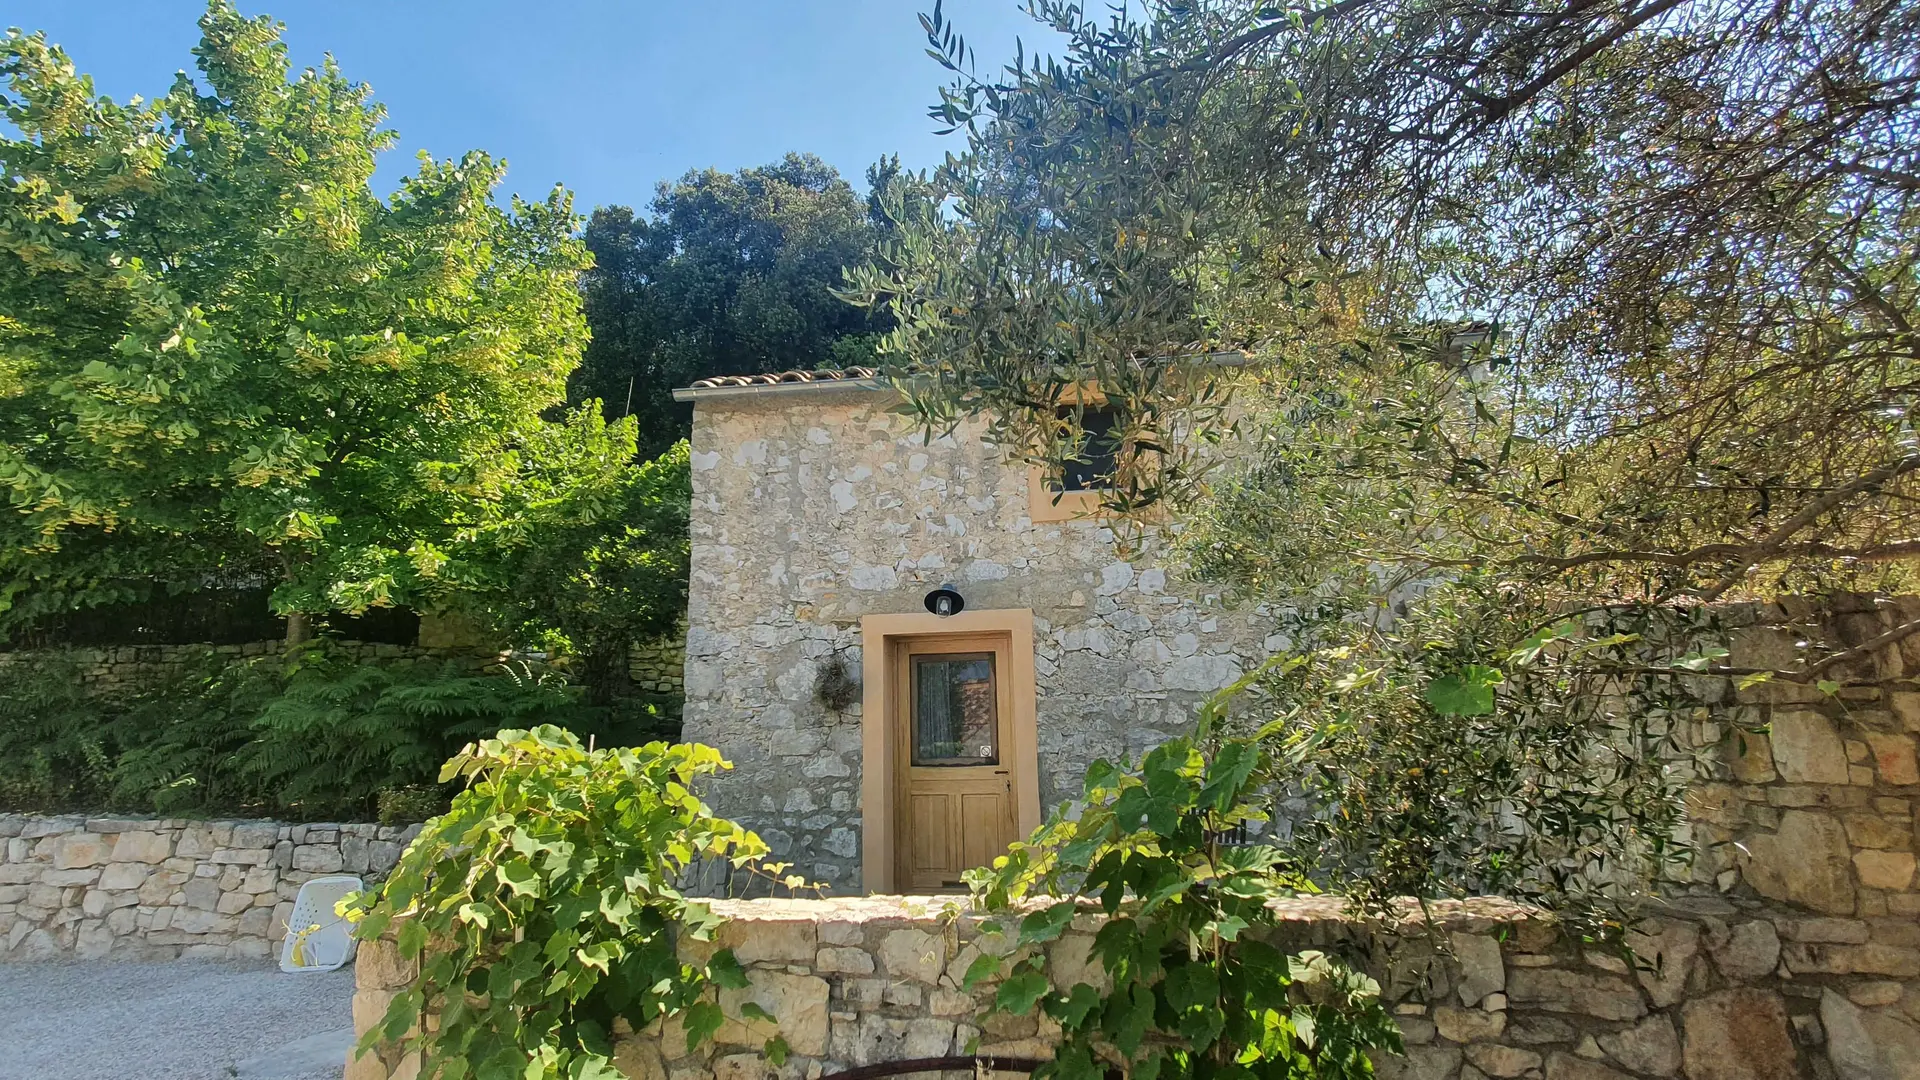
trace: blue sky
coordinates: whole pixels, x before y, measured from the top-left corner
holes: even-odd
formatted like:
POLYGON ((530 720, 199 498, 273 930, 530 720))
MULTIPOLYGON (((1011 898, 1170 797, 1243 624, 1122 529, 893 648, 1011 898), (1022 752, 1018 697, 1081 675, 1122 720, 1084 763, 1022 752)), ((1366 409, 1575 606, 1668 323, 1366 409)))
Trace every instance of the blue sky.
MULTIPOLYGON (((772 161, 789 150, 816 152, 864 190, 864 168, 884 153, 899 153, 910 168, 931 166, 959 141, 935 136, 925 112, 945 74, 927 57, 916 13, 932 0, 501 0, 239 0, 246 15, 271 14, 283 23, 295 67, 310 66, 332 51, 349 79, 371 83, 401 141, 381 162, 382 190, 412 168, 417 149, 447 158, 477 147, 509 159, 508 189, 537 196, 559 181, 576 191, 580 211, 608 202, 644 206, 658 181, 707 166, 730 170, 772 161)), ((46 31, 110 97, 163 94, 177 69, 190 67, 202 0, 7 0, 3 24, 46 31)), ((1011 58, 1016 36, 1032 46, 1048 38, 1011 0, 946 0, 944 8, 989 69, 1011 58)))

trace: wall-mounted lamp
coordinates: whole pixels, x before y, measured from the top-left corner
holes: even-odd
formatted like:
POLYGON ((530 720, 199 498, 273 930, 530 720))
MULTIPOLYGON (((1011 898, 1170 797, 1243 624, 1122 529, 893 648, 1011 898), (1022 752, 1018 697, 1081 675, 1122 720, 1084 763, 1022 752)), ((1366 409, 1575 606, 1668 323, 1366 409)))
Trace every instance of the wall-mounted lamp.
POLYGON ((943 618, 957 614, 964 609, 965 601, 952 584, 948 583, 926 594, 924 603, 928 611, 943 618))

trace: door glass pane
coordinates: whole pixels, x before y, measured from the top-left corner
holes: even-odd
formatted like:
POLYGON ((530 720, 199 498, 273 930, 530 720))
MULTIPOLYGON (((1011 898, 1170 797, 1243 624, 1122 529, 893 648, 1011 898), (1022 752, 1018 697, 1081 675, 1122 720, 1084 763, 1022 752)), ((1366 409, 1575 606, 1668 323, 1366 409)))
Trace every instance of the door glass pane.
POLYGON ((998 764, 997 715, 993 653, 967 654, 924 654, 912 656, 912 764, 918 766, 973 766, 998 764))

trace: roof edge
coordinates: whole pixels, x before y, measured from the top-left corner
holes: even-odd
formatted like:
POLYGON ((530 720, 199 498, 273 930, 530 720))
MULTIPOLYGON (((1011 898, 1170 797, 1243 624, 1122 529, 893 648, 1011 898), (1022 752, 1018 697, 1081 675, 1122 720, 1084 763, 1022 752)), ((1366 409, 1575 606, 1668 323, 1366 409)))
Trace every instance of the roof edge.
MULTIPOLYGON (((868 367, 850 367, 841 369, 792 370, 757 374, 716 376, 698 380, 686 387, 673 389, 672 398, 681 403, 741 396, 841 389, 870 392, 888 389, 893 384, 879 369, 868 367)), ((1198 355, 1199 359, 1209 366, 1239 367, 1251 360, 1249 354, 1240 350, 1223 350, 1198 355)))
POLYGON ((745 397, 759 397, 840 391, 872 392, 890 389, 890 384, 881 378, 842 378, 809 382, 793 382, 722 386, 692 386, 674 389, 671 395, 676 402, 692 402, 745 397))

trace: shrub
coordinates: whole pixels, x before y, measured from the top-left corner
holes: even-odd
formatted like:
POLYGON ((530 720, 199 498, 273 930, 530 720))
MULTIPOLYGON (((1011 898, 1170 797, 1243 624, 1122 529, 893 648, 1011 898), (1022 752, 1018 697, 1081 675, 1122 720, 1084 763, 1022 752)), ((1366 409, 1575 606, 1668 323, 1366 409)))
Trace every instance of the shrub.
POLYGON ((307 819, 367 817, 380 807, 382 791, 408 791, 382 811, 398 820, 420 820, 444 808, 452 790, 435 785, 438 765, 463 744, 499 729, 558 723, 601 745, 630 745, 671 725, 663 709, 642 702, 595 708, 581 702, 579 689, 531 665, 515 663, 481 672, 444 662, 357 663, 321 641, 287 654, 229 663, 212 652, 165 682, 130 694, 88 696, 70 664, 11 665, 0 673, 0 807, 33 810, 103 809, 170 814, 258 814, 307 819))
MULTIPOLYGON (((275 656, 230 663, 210 651, 173 678, 121 702, 109 721, 111 736, 119 751, 113 767, 112 802, 116 807, 169 814, 196 814, 226 812, 262 813, 276 804, 272 791, 237 766, 253 737, 252 722, 284 685, 283 663, 275 656)), ((117 704, 107 699, 102 704, 112 710, 117 704)))
POLYGON ((376 818, 381 825, 408 824, 422 822, 447 810, 448 801, 443 790, 436 786, 410 785, 404 787, 383 789, 376 794, 376 818))
POLYGON ((383 1022, 362 1035, 361 1050, 386 1042, 426 1051, 424 1076, 612 1077, 610 1036, 619 1017, 637 1030, 665 1015, 680 1015, 691 1046, 719 1028, 721 1012, 706 996, 709 986, 746 986, 746 979, 729 951, 719 950, 706 963, 685 964, 675 951, 678 934, 707 941, 718 921, 704 904, 683 898, 675 884, 699 859, 729 860, 737 867, 767 850, 757 836, 711 813, 690 791, 698 778, 728 767, 711 747, 684 744, 590 751, 568 731, 545 725, 530 731, 509 730, 465 748, 442 769, 440 780, 470 779, 448 813, 429 822, 382 887, 343 902, 363 940, 394 930, 402 957, 420 961, 416 983, 393 1000, 383 1022), (419 1019, 428 1011, 439 1012, 438 1029, 424 1031, 419 1019))
POLYGON ((1288 957, 1265 939, 1277 922, 1268 903, 1305 886, 1275 847, 1240 840, 1261 820, 1278 770, 1265 736, 1226 738, 1213 735, 1227 701, 1256 676, 1251 676, 1204 706, 1197 738, 1172 738, 1129 768, 1098 761, 1088 771, 1081 805, 1057 810, 1031 838, 967 877, 978 902, 1010 919, 1018 913, 1017 952, 1008 960, 982 955, 965 974, 967 987, 1004 973, 993 1007, 1020 1015, 1039 1007, 1063 1028, 1055 1059, 1035 1071, 1036 1080, 1098 1080, 1115 1067, 1140 1080, 1237 1076, 1253 1079, 1372 1076, 1368 1050, 1401 1051, 1401 1038, 1372 980, 1317 952, 1288 957), (1095 905, 1108 917, 1093 941, 1093 955, 1112 979, 1105 995, 1089 984, 1055 985, 1046 970, 1044 945, 1062 936, 1080 911, 1095 905))
POLYGON ((590 719, 568 685, 519 665, 497 674, 480 674, 446 661, 384 666, 344 663, 322 650, 292 660, 282 690, 265 703, 250 725, 250 738, 234 760, 241 775, 271 794, 279 805, 367 813, 381 790, 431 782, 442 762, 462 745, 502 729, 590 719))

